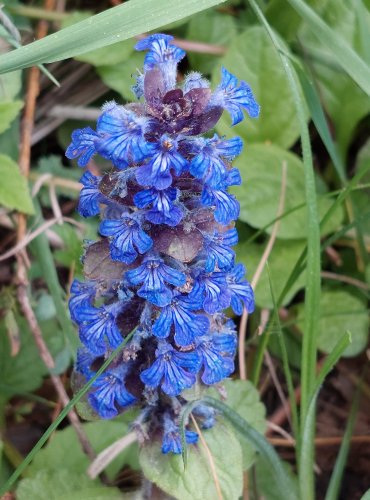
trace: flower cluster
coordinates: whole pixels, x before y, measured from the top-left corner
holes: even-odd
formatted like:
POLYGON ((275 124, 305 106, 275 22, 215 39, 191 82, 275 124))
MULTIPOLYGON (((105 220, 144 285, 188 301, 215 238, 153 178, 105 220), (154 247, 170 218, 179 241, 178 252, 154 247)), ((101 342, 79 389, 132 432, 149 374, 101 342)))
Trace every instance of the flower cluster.
MULTIPOLYGON (((196 385, 211 386, 233 374, 236 343, 235 324, 222 313, 228 306, 239 316, 244 307, 251 313, 254 307, 253 291, 244 277, 245 270, 242 264, 236 264, 233 248, 239 238, 233 224, 239 213, 239 204, 228 188, 241 182, 240 174, 230 163, 242 150, 242 140, 237 137, 230 139, 205 134, 214 128, 225 109, 231 115, 232 125, 241 122, 244 110, 252 117, 258 116, 259 108, 248 85, 222 67, 221 82, 212 93, 208 81, 195 72, 188 74, 180 87, 176 86, 177 66, 186 53, 172 43, 172 36, 156 34, 139 41, 135 49, 146 51, 143 74, 139 75, 133 90, 139 101, 123 106, 110 102, 104 105, 95 130, 89 127, 74 131, 66 156, 84 168, 95 153, 111 161, 115 168, 99 178, 86 170, 81 179, 83 185, 78 210, 83 217, 101 215, 100 232, 102 239, 87 246, 84 258, 86 281, 73 281, 69 306, 72 319, 77 323, 82 344, 77 356, 76 371, 83 381, 91 379, 101 364, 134 328, 135 333, 107 370, 93 382, 88 403, 103 418, 111 418, 135 404, 142 409, 136 423, 146 435, 162 439, 162 452, 181 453, 179 415, 187 397, 184 391, 196 385)), ((202 428, 211 427, 215 421, 214 411, 201 403, 192 411, 202 428)), ((199 436, 188 428, 185 435, 188 443, 195 443, 199 436)))

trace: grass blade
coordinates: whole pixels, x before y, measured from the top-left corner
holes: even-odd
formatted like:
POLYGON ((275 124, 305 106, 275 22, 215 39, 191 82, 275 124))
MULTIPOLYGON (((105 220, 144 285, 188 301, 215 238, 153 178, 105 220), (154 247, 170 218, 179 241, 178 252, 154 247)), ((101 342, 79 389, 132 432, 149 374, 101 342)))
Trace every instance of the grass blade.
POLYGON ((237 413, 225 404, 211 397, 207 396, 201 400, 205 404, 211 406, 219 411, 228 419, 235 429, 243 435, 254 447, 270 465, 277 491, 279 492, 279 497, 283 500, 295 500, 295 496, 292 492, 293 490, 291 484, 290 478, 286 472, 279 457, 274 449, 262 435, 249 424, 237 413))
POLYGON ((370 96, 370 68, 348 44, 344 39, 322 20, 319 16, 307 3, 302 0, 287 0, 288 2, 304 20, 308 26, 326 48, 330 50, 335 59, 347 74, 370 96))
MULTIPOLYGON (((44 278, 55 305, 57 318, 65 337, 66 343, 70 351, 72 357, 74 357, 79 342, 68 313, 66 305, 62 297, 62 291, 57 274, 53 257, 46 234, 42 232, 30 245, 31 250, 39 264, 44 278)), ((36 214, 33 220, 41 224, 43 221, 41 210, 37 200, 34 197, 34 205, 36 214)))
POLYGON ((353 432, 359 405, 361 389, 361 382, 357 388, 348 419, 346 428, 340 448, 336 461, 334 469, 331 476, 327 492, 324 500, 337 500, 338 498, 344 471, 348 456, 350 445, 350 443, 353 432))
POLYGON ((0 74, 42 63, 48 63, 72 57, 128 39, 134 36, 160 27, 224 2, 225 0, 168 0, 131 0, 121 5, 114 7, 32 43, 0 57, 0 74))
MULTIPOLYGON (((301 499, 309 498, 307 495, 307 479, 308 471, 311 471, 314 461, 314 449, 312 445, 314 441, 315 429, 315 419, 316 401, 322 384, 330 371, 340 358, 344 351, 351 342, 351 337, 348 331, 339 341, 331 353, 327 356, 316 381, 301 430, 301 450, 299 464, 299 483, 301 499)), ((312 490, 310 498, 314 498, 312 490)))
POLYGON ((64 419, 70 411, 87 392, 94 382, 106 369, 117 355, 132 337, 136 329, 136 328, 128 334, 123 341, 112 353, 96 373, 81 389, 70 401, 61 412, 53 423, 48 428, 30 452, 4 485, 0 489, 0 496, 9 490, 25 469, 29 465, 36 454, 42 447, 64 419))

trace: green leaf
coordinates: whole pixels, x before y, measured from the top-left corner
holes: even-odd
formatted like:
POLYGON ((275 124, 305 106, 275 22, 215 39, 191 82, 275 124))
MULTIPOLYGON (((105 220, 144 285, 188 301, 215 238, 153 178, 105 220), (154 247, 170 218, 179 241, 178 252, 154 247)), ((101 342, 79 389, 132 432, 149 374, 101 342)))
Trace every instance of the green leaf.
POLYGON ((24 105, 23 101, 16 100, 9 102, 0 102, 0 133, 1 133, 8 129, 24 105))
MULTIPOLYGON (((255 144, 246 148, 234 163, 240 170, 242 178, 242 185, 234 187, 232 191, 238 199, 241 207, 239 216, 241 220, 256 228, 262 228, 276 218, 278 209, 281 190, 283 163, 287 164, 287 176, 284 213, 302 204, 305 194, 304 166, 300 159, 295 155, 271 144, 267 145, 255 144)), ((307 234, 306 222, 307 218, 307 207, 302 207, 285 216, 280 222, 278 238, 294 239, 305 238, 307 234)), ((334 232, 341 224, 343 217, 343 211, 340 207, 332 216, 325 226, 322 235, 334 232)), ((334 202, 326 198, 321 197, 318 204, 320 219, 334 202)), ((271 232, 272 226, 267 231, 271 232)))
MULTIPOLYGON (((47 370, 39 354, 32 335, 26 322, 23 317, 15 314, 15 318, 20 334, 20 343, 21 347, 19 352, 16 356, 12 356, 5 324, 1 324, 0 329, 0 394, 8 398, 20 393, 33 391, 41 385, 43 377, 47 374, 47 370)), ((61 347, 60 336, 60 332, 56 326, 55 322, 47 322, 41 321, 40 324, 44 337, 53 354, 60 351, 61 347)))
MULTIPOLYGON (((72 427, 68 427, 55 433, 52 440, 37 454, 27 471, 27 476, 34 477, 39 470, 47 470, 52 473, 67 467, 70 472, 84 473, 89 465, 89 458, 82 452, 80 444, 72 427), (68 456, 68 462, 65 461, 68 456)), ((119 420, 117 421, 101 421, 91 422, 83 424, 83 428, 92 446, 97 454, 117 440, 125 435, 128 431, 128 425, 119 420)), ((127 448, 107 467, 106 471, 109 477, 113 478, 124 465, 129 465, 133 468, 137 468, 137 445, 133 444, 127 448)))
POLYGON ((233 39, 226 54, 221 60, 213 74, 214 86, 220 82, 220 68, 221 64, 241 80, 245 80, 251 87, 261 108, 260 116, 256 119, 247 118, 235 127, 231 127, 231 121, 229 115, 225 112, 216 128, 219 132, 229 137, 238 134, 249 143, 254 142, 272 142, 288 149, 299 137, 299 128, 293 99, 285 72, 283 68, 279 57, 263 28, 255 26, 248 29, 233 39))
MULTIPOLYGON (((204 12, 192 17, 189 23, 188 30, 186 38, 192 41, 203 42, 210 44, 214 44, 222 46, 227 46, 232 38, 237 34, 236 23, 232 16, 219 12, 215 11, 204 12)), ((210 54, 204 54, 193 52, 189 52, 188 57, 192 69, 206 74, 210 74, 218 60, 219 56, 210 54)))
POLYGON ((16 492, 17 496, 17 500, 29 500, 33 499, 42 500, 122 500, 122 494, 117 488, 103 486, 97 481, 93 481, 85 474, 78 473, 70 470, 64 470, 63 468, 55 471, 45 470, 39 471, 34 478, 27 478, 22 480, 19 484, 16 492))
MULTIPOLYGON (((226 390, 227 396, 225 403, 242 417, 255 429, 263 435, 266 431, 265 408, 260 399, 258 391, 250 381, 238 380, 225 380, 223 384, 226 390)), ((255 459, 255 450, 243 435, 240 442, 242 447, 243 457, 243 469, 246 470, 252 465, 255 459)), ((216 398, 220 397, 216 389, 213 388, 208 391, 209 395, 216 398)))
MULTIPOLYGON (((365 63, 346 41, 341 32, 331 28, 322 18, 322 12, 320 16, 313 10, 302 0, 288 0, 289 4, 296 10, 315 35, 328 50, 347 74, 370 96, 370 69, 365 63)), ((346 1, 347 6, 351 9, 349 5, 353 2, 346 1)), ((335 4, 341 4, 341 1, 335 0, 335 4)))
POLYGON ((0 57, 0 73, 6 72, 31 66, 38 63, 48 63, 72 57, 125 40, 142 33, 156 29, 162 26, 224 2, 224 0, 173 0, 169 2, 165 0, 139 0, 131 0, 71 26, 0 57))
POLYGON ((283 466, 282 462, 274 449, 266 439, 265 437, 258 432, 244 419, 222 402, 208 396, 203 399, 204 403, 213 407, 222 413, 231 423, 238 432, 246 437, 265 460, 269 463, 272 479, 276 487, 280 494, 280 498, 286 500, 297 500, 294 495, 290 477, 286 472, 283 466))
MULTIPOLYGON (((309 32, 307 28, 302 32, 302 37, 305 48, 311 53, 314 59, 318 56, 319 60, 313 65, 314 71, 319 80, 319 88, 324 101, 324 105, 335 126, 335 134, 342 156, 344 157, 356 126, 359 121, 370 112, 370 102, 369 98, 350 76, 331 65, 333 44, 327 44, 323 38, 319 40, 309 32)), ((319 16, 332 28, 348 47, 358 51, 362 48, 359 43, 359 25, 357 17, 356 0, 329 0, 319 16)), ((370 14, 366 11, 365 22, 369 25, 370 14)), ((344 64, 345 57, 341 60, 344 64)))
MULTIPOLYGON (((343 353, 343 356, 354 356, 363 351, 367 344, 368 339, 369 319, 366 306, 363 301, 354 295, 344 290, 324 290, 321 299, 321 313, 319 325, 318 348, 322 351, 327 353, 331 352, 338 340, 347 330, 351 331, 352 337, 352 342, 343 353)), ((304 312, 303 305, 297 306, 298 316, 297 326, 303 330, 304 312)))
POLYGON ((365 493, 361 498, 361 500, 370 500, 370 488, 369 491, 368 489, 366 493, 365 491, 365 493))
POLYGON ((97 68, 97 72, 106 85, 117 92, 126 100, 132 101, 134 95, 131 88, 136 82, 135 75, 139 73, 137 70, 142 68, 143 64, 143 57, 141 53, 136 52, 126 61, 115 65, 105 66, 100 66, 97 68))
MULTIPOLYGON (((276 485, 271 479, 271 467, 269 463, 261 457, 256 460, 255 468, 256 490, 262 495, 264 500, 282 500, 281 493, 277 490, 276 485)), ((299 499, 298 488, 298 479, 292 471, 291 465, 285 461, 281 461, 287 475, 290 477, 292 488, 292 492, 295 498, 299 499)), ((257 500, 257 498, 251 497, 253 500, 257 500)), ((252 489, 249 494, 253 495, 252 489)))
MULTIPOLYGON (((305 240, 276 240, 269 258, 269 264, 271 276, 271 280, 274 284, 275 295, 279 297, 305 246, 305 240)), ((247 268, 249 280, 253 277, 266 245, 239 243, 236 248, 237 260, 243 262, 247 268)), ((256 303, 259 307, 273 309, 273 303, 270 292, 268 274, 265 268, 256 287, 255 296, 256 303)), ((285 296, 281 306, 288 304, 296 293, 305 286, 305 273, 302 273, 298 278, 285 296)))
POLYGON ((33 214, 34 210, 27 183, 25 179, 20 173, 18 166, 10 157, 0 154, 0 176, 1 180, 0 187, 0 204, 8 208, 18 210, 28 214, 33 214))
MULTIPOLYGON (((217 498, 217 494, 214 477, 211 470, 208 456, 201 441, 196 445, 189 445, 188 450, 188 462, 185 471, 181 455, 168 454, 163 455, 159 441, 154 441, 143 447, 140 452, 140 463, 143 473, 147 479, 155 484, 166 493, 177 499, 182 500, 188 499, 197 500, 212 499, 217 498)), ((214 428, 203 431, 203 436, 212 455, 223 498, 228 499, 237 499, 241 495, 243 486, 242 451, 238 440, 228 426, 219 421, 214 428)))
POLYGON ((21 90, 22 82, 21 75, 21 71, 17 71, 5 74, 0 77, 0 102, 6 101, 7 102, 11 101, 17 97, 21 90))

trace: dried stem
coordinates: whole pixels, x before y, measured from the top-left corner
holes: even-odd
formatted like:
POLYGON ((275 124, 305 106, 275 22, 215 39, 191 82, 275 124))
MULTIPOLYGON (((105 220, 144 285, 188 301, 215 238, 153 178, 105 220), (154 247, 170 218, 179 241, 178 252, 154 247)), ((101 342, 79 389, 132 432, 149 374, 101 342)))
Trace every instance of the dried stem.
MULTIPOLYGON (((26 214, 18 213, 17 240, 17 270, 15 279, 17 287, 17 297, 22 312, 28 323, 41 357, 43 361, 50 373, 51 380, 60 399, 65 407, 69 402, 69 398, 63 385, 59 377, 51 373, 55 366, 54 361, 42 336, 42 332, 39 326, 35 315, 30 304, 30 300, 27 291, 28 285, 27 266, 26 268, 27 258, 24 242, 26 240, 27 222, 26 214)), ((28 179, 31 159, 31 140, 35 116, 36 102, 39 92, 39 84, 40 72, 37 67, 32 67, 29 72, 25 102, 25 106, 24 113, 21 125, 21 135, 19 161, 20 173, 28 179)), ((83 450, 90 459, 94 458, 95 454, 83 430, 78 417, 74 410, 71 410, 68 415, 71 424, 75 430, 83 450)), ((38 24, 36 38, 40 39, 46 36, 48 29, 48 23, 42 19, 38 24)), ((44 7, 47 11, 52 11, 54 4, 54 0, 45 0, 44 7)))
MULTIPOLYGON (((343 436, 338 436, 336 437, 319 437, 315 438, 314 442, 315 446, 319 447, 332 446, 340 446, 343 440, 343 436)), ((275 446, 286 447, 290 448, 295 446, 296 444, 295 440, 290 440, 282 438, 268 438, 268 440, 271 444, 275 446)), ((369 443, 370 445, 370 435, 360 435, 356 436, 352 436, 351 443, 360 443, 358 444, 369 443)))
POLYGON ((207 455, 207 456, 211 470, 212 476, 213 476, 218 499, 223 500, 222 492, 221 489, 217 473, 216 468, 213 457, 208 446, 200 429, 196 420, 192 414, 190 414, 190 417, 198 435, 207 455))
MULTIPOLYGON (((280 217, 283 213, 285 202, 286 185, 287 175, 287 165, 285 160, 282 165, 282 176, 280 196, 277 214, 278 219, 274 224, 270 237, 263 254, 252 279, 251 284, 252 288, 255 289, 260 278, 265 265, 270 255, 275 242, 280 224, 280 217)), ((246 308, 244 308, 240 323, 239 334, 239 344, 238 348, 239 354, 239 365, 240 379, 245 381, 247 377, 245 359, 245 339, 248 315, 246 308)))

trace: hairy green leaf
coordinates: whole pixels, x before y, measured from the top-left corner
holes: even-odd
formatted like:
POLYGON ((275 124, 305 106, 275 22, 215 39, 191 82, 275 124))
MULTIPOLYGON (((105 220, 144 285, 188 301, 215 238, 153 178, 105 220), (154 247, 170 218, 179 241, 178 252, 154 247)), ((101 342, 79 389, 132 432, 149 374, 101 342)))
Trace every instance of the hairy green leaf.
POLYGON ((220 79, 220 68, 221 64, 240 79, 246 81, 250 86, 261 108, 260 116, 256 119, 246 119, 236 126, 232 128, 229 115, 225 112, 217 127, 219 132, 230 137, 238 134, 249 143, 254 142, 272 142, 286 148, 290 147, 299 137, 299 129, 293 100, 286 75, 276 52, 263 28, 255 26, 246 30, 241 34, 233 39, 226 54, 220 61, 213 73, 213 79, 214 85, 218 84, 220 79))
MULTIPOLYGON (((188 458, 187 465, 185 469, 181 455, 168 454, 163 455, 159 441, 154 441, 143 447, 140 452, 140 464, 146 478, 172 497, 181 500, 189 499, 196 500, 213 499, 218 497, 208 456, 203 444, 199 441, 197 445, 190 445, 187 452, 188 458)), ((224 499, 237 499, 241 495, 243 483, 242 452, 239 442, 230 428, 224 423, 218 422, 217 426, 209 430, 202 431, 203 435, 213 459, 215 470, 224 499)))

